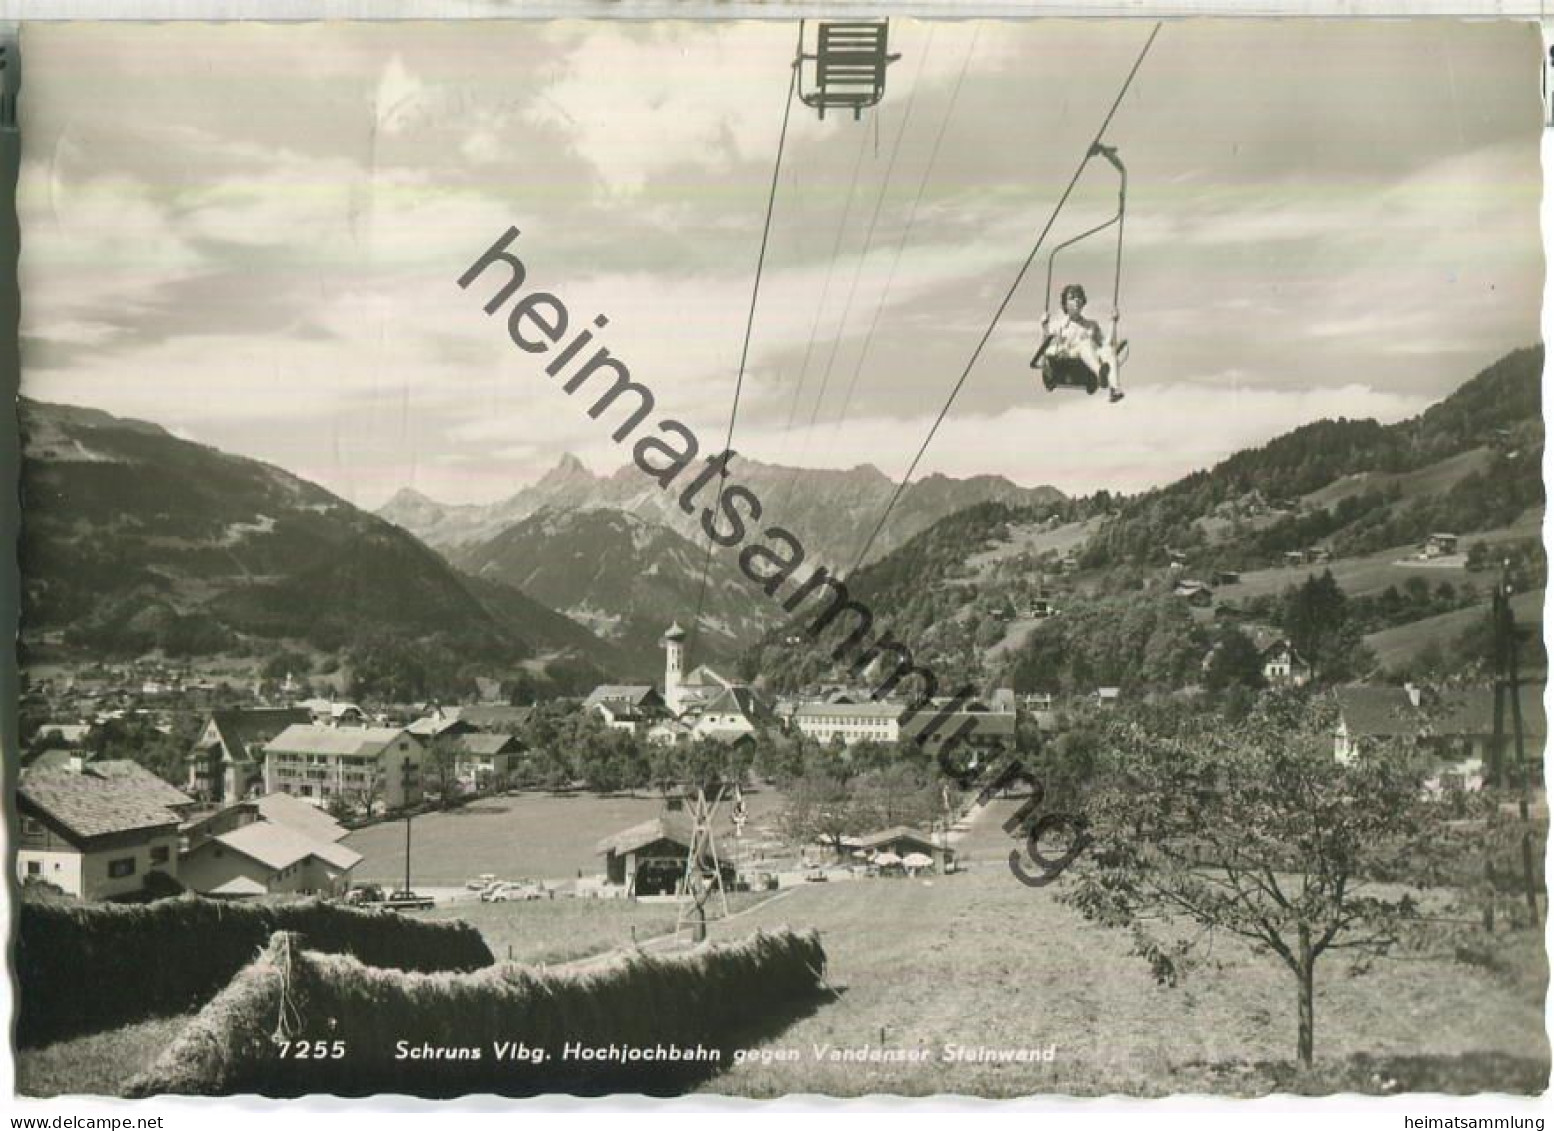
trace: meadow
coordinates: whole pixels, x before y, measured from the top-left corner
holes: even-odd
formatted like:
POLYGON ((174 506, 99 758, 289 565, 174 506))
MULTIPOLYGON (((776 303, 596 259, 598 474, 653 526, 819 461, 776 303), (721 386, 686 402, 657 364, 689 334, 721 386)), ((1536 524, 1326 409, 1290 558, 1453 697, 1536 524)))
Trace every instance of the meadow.
MULTIPOLYGON (((1549 1048, 1542 1018, 1548 968, 1540 935, 1526 931, 1480 936, 1460 962, 1446 945, 1404 952, 1357 976, 1336 956, 1319 964, 1316 1006, 1317 1065, 1309 1074, 1295 1069, 1295 985, 1282 966, 1228 937, 1215 940, 1211 963, 1172 988, 1156 984, 1125 933, 1087 923, 1046 889, 1025 888, 1003 866, 1012 843, 998 828, 1015 801, 995 801, 974 821, 959 847, 969 870, 952 876, 800 885, 769 896, 733 896, 734 918, 710 924, 712 940, 740 938, 759 928, 816 928, 828 956, 829 1001, 755 1048, 755 1057, 704 1083, 702 1090, 743 1096, 961 1093, 984 1096, 1208 1093, 1242 1095, 1281 1091, 1541 1091, 1548 1082, 1549 1048), (1022 1048, 1053 1052, 1051 1061, 945 1060, 948 1044, 965 1050, 1022 1048), (921 1053, 920 1061, 861 1064, 828 1060, 825 1048, 921 1053)), ((499 959, 551 965, 583 960, 639 941, 651 950, 677 949, 684 941, 660 938, 675 926, 675 905, 560 898, 526 903, 453 905, 415 917, 470 920, 499 959)), ((187 1017, 133 1025, 18 1054, 18 1089, 27 1095, 74 1091, 112 1095, 182 1029, 187 1017)))
MULTIPOLYGON (((595 849, 600 839, 663 814, 663 799, 655 795, 522 792, 484 798, 458 809, 414 817, 411 833, 412 884, 428 886, 459 886, 472 877, 489 872, 504 880, 537 879, 560 881, 603 873, 604 859, 595 849)), ((405 822, 388 821, 353 832, 343 843, 365 857, 353 873, 357 883, 402 884, 405 870, 405 822)), ((747 833, 768 822, 783 803, 779 794, 769 789, 745 791, 750 817, 747 833)), ((731 847, 730 802, 726 801, 718 812, 718 836, 731 847)))
POLYGON ((1055 899, 1052 889, 1026 889, 998 863, 1009 844, 996 827, 1006 803, 993 803, 965 843, 983 863, 960 876, 847 884, 844 891, 808 886, 729 925, 735 933, 780 923, 820 930, 836 998, 762 1047, 768 1057, 797 1054, 796 1060, 748 1061, 710 1081, 704 1090, 756 1098, 804 1091, 831 1095, 956 1093, 1002 1098, 1033 1093, 1162 1095, 1187 1091, 1252 1095, 1269 1091, 1542 1090, 1548 1082, 1549 1049, 1542 1018, 1547 969, 1540 938, 1526 932, 1494 937, 1495 962, 1461 963, 1449 953, 1403 953, 1362 976, 1350 975, 1340 957, 1319 967, 1316 1011, 1317 1065, 1309 1075, 1295 1071, 1295 983, 1283 967, 1227 937, 1214 941, 1214 966, 1195 972, 1174 989, 1155 984, 1144 961, 1129 953, 1129 935, 1088 923, 1055 899), (1054 1049, 1053 1061, 1027 1064, 942 1060, 944 1047, 1054 1049), (927 1059, 913 1063, 834 1063, 815 1053, 825 1047, 926 1051, 927 1059))

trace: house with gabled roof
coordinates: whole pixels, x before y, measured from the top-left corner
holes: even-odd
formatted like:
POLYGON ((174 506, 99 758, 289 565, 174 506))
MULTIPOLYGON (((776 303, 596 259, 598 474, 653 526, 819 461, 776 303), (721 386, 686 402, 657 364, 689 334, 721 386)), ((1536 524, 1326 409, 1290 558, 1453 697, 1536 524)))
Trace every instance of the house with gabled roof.
POLYGON ((419 738, 402 727, 343 727, 297 724, 281 732, 265 746, 264 781, 267 793, 283 792, 324 808, 335 799, 357 808, 379 802, 391 809, 419 803, 422 796, 421 769, 427 748, 419 738))
POLYGON ((259 818, 204 838, 180 857, 180 879, 191 890, 212 896, 235 897, 283 893, 337 895, 349 887, 352 869, 363 859, 359 853, 328 838, 312 836, 294 827, 259 818))
MULTIPOLYGON (((1353 685, 1336 689, 1340 717, 1335 728, 1335 759, 1348 763, 1358 756, 1368 743, 1393 739, 1408 740, 1414 749, 1428 752, 1436 761, 1436 769, 1426 784, 1432 788, 1480 788, 1490 774, 1494 755, 1494 691, 1490 688, 1455 688, 1433 693, 1410 683, 1399 688, 1353 685)), ((1525 754, 1537 780, 1543 779, 1541 769, 1547 736, 1547 721, 1543 706, 1543 684, 1526 684, 1518 689, 1516 707, 1520 710, 1525 754)), ((1508 699, 1503 706, 1502 726, 1503 756, 1508 767, 1514 757, 1512 707, 1508 699)))
POLYGON ((507 788, 520 764, 526 748, 523 742, 512 734, 476 733, 459 734, 452 740, 455 753, 455 773, 460 786, 467 790, 480 791, 507 788))
POLYGON ((635 733, 667 715, 664 699, 653 685, 606 685, 597 686, 585 699, 582 705, 583 711, 596 713, 609 727, 635 733))
POLYGON ((21 775, 16 792, 19 824, 16 859, 18 880, 47 882, 83 900, 98 900, 141 892, 149 875, 156 872, 177 879, 180 812, 193 806, 194 800, 133 763, 106 762, 82 770, 28 771, 21 775))
POLYGON ((309 723, 311 716, 307 708, 292 708, 245 708, 213 711, 208 716, 190 752, 186 790, 193 795, 220 804, 238 800, 261 787, 263 779, 263 746, 288 726, 309 723))
POLYGON ((534 711, 533 706, 513 706, 502 704, 476 704, 457 707, 457 715, 460 720, 469 724, 477 731, 517 734, 525 728, 534 711))
MULTIPOLYGON (((675 894, 684 876, 692 837, 691 823, 685 819, 661 816, 633 826, 600 840, 595 851, 604 856, 606 880, 610 884, 624 886, 632 896, 675 894)), ((734 869, 719 846, 720 869, 725 885, 731 886, 734 880, 734 869)))
POLYGON ((856 850, 872 855, 890 853, 902 858, 915 854, 925 855, 933 860, 933 867, 940 872, 951 870, 955 856, 954 849, 935 841, 932 836, 904 825, 899 825, 857 838, 856 850))

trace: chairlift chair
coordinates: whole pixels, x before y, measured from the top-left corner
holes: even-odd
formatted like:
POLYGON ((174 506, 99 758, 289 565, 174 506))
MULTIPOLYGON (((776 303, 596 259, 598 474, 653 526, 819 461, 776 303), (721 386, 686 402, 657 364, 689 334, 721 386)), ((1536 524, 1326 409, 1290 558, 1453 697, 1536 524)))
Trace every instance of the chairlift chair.
MULTIPOLYGON (((1055 259, 1060 252, 1115 225, 1118 230, 1118 235, 1111 320, 1112 328, 1110 338, 1115 354, 1112 363, 1120 369, 1127 352, 1127 343, 1118 339, 1118 324, 1120 317, 1117 307, 1120 289, 1123 226, 1126 205, 1127 171, 1117 154, 1116 148, 1096 142, 1091 148, 1088 157, 1102 157, 1115 168, 1119 176, 1118 212, 1109 219, 1057 245, 1049 255, 1046 284, 1045 311, 1050 316, 1055 259)), ((1101 378, 1078 357, 1046 357, 1053 336, 1049 334, 1044 337, 1030 363, 1031 368, 1041 371, 1043 387, 1050 392, 1060 388, 1083 389, 1092 396, 1099 388, 1101 378)))
POLYGON ((827 110, 851 110, 855 120, 860 119, 863 110, 879 103, 884 93, 886 67, 901 56, 887 53, 888 21, 824 22, 819 24, 816 53, 801 52, 793 65, 799 68, 798 95, 804 104, 816 110, 823 121, 827 110), (807 92, 804 87, 804 64, 807 60, 814 62, 814 87, 807 92))

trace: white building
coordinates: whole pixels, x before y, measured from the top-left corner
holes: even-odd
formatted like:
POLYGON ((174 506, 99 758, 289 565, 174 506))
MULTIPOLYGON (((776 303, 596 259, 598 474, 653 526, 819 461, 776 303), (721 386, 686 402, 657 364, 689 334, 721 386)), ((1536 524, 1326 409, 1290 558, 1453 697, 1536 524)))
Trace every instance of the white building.
POLYGON ((793 725, 799 732, 824 744, 839 738, 847 745, 866 740, 893 744, 900 739, 900 721, 904 708, 901 704, 881 703, 804 703, 795 710, 792 717, 793 725))
POLYGON ((292 725, 265 745, 264 784, 266 793, 283 792, 323 807, 336 797, 355 807, 378 801, 389 809, 418 803, 422 795, 421 768, 426 749, 420 740, 404 728, 335 727, 314 725, 292 725))

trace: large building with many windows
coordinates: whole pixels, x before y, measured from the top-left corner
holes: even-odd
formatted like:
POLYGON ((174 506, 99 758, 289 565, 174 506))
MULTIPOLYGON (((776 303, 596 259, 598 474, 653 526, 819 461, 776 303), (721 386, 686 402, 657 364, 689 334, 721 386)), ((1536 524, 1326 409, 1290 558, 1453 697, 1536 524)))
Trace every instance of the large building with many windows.
POLYGON ((420 802, 422 795, 421 770, 426 748, 418 737, 402 728, 294 725, 281 732, 265 746, 264 784, 266 793, 283 792, 324 808, 335 798, 354 808, 395 808, 420 802))
POLYGON ((863 703, 805 703, 797 707, 792 716, 792 725, 801 733, 822 743, 829 743, 838 738, 847 746, 865 740, 894 744, 900 737, 900 720, 906 708, 900 703, 863 703))

